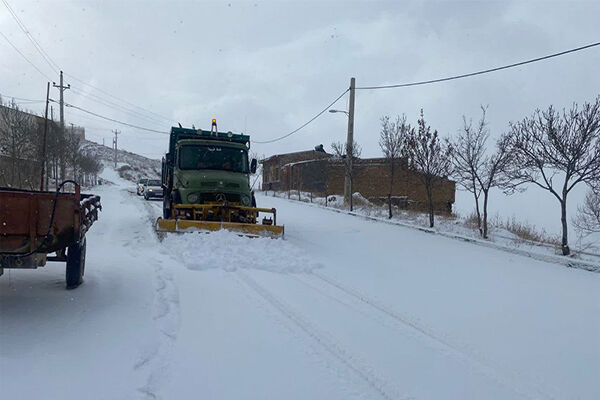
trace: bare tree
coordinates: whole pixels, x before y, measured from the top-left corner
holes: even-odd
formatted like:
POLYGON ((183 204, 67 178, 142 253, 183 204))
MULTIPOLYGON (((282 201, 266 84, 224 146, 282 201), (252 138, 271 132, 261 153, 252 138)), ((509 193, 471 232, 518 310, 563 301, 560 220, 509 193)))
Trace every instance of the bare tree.
POLYGON ((446 177, 452 173, 452 147, 446 142, 439 137, 437 130, 431 131, 431 127, 425 122, 425 117, 421 108, 421 116, 418 121, 418 128, 409 130, 406 139, 405 147, 408 158, 408 164, 418 175, 425 188, 429 213, 429 227, 433 228, 434 222, 434 202, 433 193, 436 187, 440 185, 446 177))
POLYGON ((10 165, 10 172, 6 175, 6 180, 9 186, 18 187, 31 187, 34 183, 31 176, 31 172, 30 163, 38 161, 40 144, 38 128, 36 123, 35 116, 22 111, 14 101, 3 105, 0 98, 0 148, 4 154, 8 157, 10 165))
POLYGON ((453 148, 452 155, 454 166, 454 174, 459 184, 473 194, 479 231, 483 238, 488 238, 488 212, 489 192, 492 187, 505 187, 507 180, 504 171, 509 158, 508 143, 506 136, 501 137, 497 142, 495 151, 492 155, 487 155, 487 142, 489 138, 489 131, 486 119, 486 108, 482 106, 482 115, 476 127, 473 127, 472 121, 467 121, 463 116, 463 127, 456 139, 450 144, 453 148), (483 194, 483 220, 481 215, 479 202, 481 194, 483 194))
POLYGON ((512 158, 508 171, 512 180, 510 187, 514 188, 526 183, 530 183, 550 192, 558 201, 561 207, 562 239, 562 255, 569 255, 567 216, 567 199, 570 192, 576 185, 582 182, 592 183, 600 180, 600 95, 593 103, 585 103, 580 109, 576 103, 571 108, 560 113, 550 106, 546 112, 538 110, 530 117, 511 125, 509 136, 512 158))
POLYGON ((79 169, 82 173, 81 184, 88 184, 95 185, 97 181, 97 174, 101 171, 103 167, 100 161, 98 156, 94 156, 90 154, 82 153, 79 159, 79 169))
MULTIPOLYGON (((0 157, 0 183, 14 187, 33 189, 38 188, 41 163, 43 128, 43 119, 20 109, 14 101, 5 104, 0 97, 0 157)), ((99 172, 97 162, 90 159, 84 155, 80 149, 79 137, 67 133, 52 121, 49 120, 46 144, 46 158, 48 167, 46 171, 46 182, 52 174, 54 178, 56 187, 59 176, 64 174, 63 168, 67 163, 75 181, 85 181, 86 176, 93 176, 99 172)))
POLYGON ((598 190, 593 189, 588 192, 585 199, 584 204, 578 207, 578 211, 577 218, 573 221, 579 231, 585 234, 600 233, 600 185, 598 190))
POLYGON ((463 116, 463 126, 455 139, 451 143, 453 148, 452 157, 454 168, 454 176, 458 184, 471 193, 474 197, 478 229, 483 237, 483 232, 481 215, 479 201, 482 190, 479 177, 481 175, 485 162, 486 142, 489 136, 489 132, 485 118, 486 109, 482 106, 482 116, 475 129, 472 124, 472 120, 467 121, 466 117, 463 116))
POLYGON ((348 176, 350 184, 349 203, 351 212, 353 209, 353 186, 356 169, 354 167, 361 154, 361 147, 354 141, 351 146, 349 143, 335 142, 331 144, 335 157, 341 160, 344 166, 346 176, 348 176))
POLYGON ((67 163, 67 167, 71 167, 73 176, 72 175, 72 179, 79 183, 80 177, 80 172, 79 170, 81 154, 80 149, 80 140, 77 136, 67 133, 66 136, 65 151, 66 149, 65 160, 67 163))
POLYGON ((411 127, 406 121, 406 115, 401 116, 403 117, 397 116, 395 121, 390 120, 390 116, 383 116, 381 119, 381 129, 379 143, 381 149, 385 157, 389 167, 390 176, 388 198, 388 202, 389 218, 392 218, 392 203, 391 199, 394 181, 394 176, 396 164, 401 157, 403 152, 403 146, 406 140, 406 136, 411 127))
POLYGON ((64 132, 57 123, 53 121, 49 121, 48 127, 47 146, 47 159, 49 163, 48 172, 50 176, 54 179, 54 187, 57 188, 59 183, 59 175, 60 161, 65 155, 66 151, 64 132))
POLYGON ((407 136, 405 146, 408 158, 409 166, 416 171, 425 187, 428 203, 430 228, 434 226, 434 200, 433 195, 434 189, 443 181, 441 180, 451 174, 452 170, 452 147, 446 142, 442 141, 438 134, 437 130, 431 131, 431 127, 426 124, 423 111, 422 108, 418 122, 418 128, 409 130, 407 136))

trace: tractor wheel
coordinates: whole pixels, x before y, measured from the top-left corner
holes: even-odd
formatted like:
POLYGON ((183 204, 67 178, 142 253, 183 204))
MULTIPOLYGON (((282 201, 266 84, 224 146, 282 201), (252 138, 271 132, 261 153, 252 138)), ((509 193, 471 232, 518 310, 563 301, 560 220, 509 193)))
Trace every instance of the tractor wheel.
POLYGON ((73 289, 79 286, 83 281, 85 267, 86 249, 86 241, 85 238, 83 240, 68 247, 67 253, 66 272, 66 285, 67 289, 73 289))
POLYGON ((166 219, 171 219, 170 199, 171 196, 167 193, 163 196, 163 218, 166 219))

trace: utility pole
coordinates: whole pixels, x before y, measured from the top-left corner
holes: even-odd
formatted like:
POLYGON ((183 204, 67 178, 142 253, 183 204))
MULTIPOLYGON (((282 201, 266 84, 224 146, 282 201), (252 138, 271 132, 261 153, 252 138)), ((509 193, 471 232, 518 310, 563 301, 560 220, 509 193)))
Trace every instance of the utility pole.
MULTIPOLYGON (((63 72, 61 69, 60 74, 60 84, 58 85, 53 81, 53 87, 59 88, 60 95, 59 99, 59 103, 60 111, 59 109, 60 121, 60 129, 64 136, 65 121, 64 120, 64 91, 71 88, 69 83, 66 87, 64 84, 63 77, 63 72)), ((61 159, 61 180, 64 181, 65 179, 66 171, 64 156, 61 159)))
POLYGON ((122 133, 116 129, 112 132, 116 135, 115 136, 113 139, 114 157, 114 164, 115 170, 117 167, 117 150, 118 134, 122 133))
POLYGON ((44 191, 44 184, 46 160, 46 144, 47 140, 48 122, 48 117, 49 97, 50 81, 47 84, 47 91, 45 111, 44 128, 43 140, 42 145, 41 170, 41 176, 40 191, 44 191))
POLYGON ((348 166, 348 171, 346 171, 344 190, 344 202, 350 205, 352 193, 351 175, 353 166, 353 133, 354 125, 355 91, 355 78, 352 76, 350 84, 349 106, 348 115, 348 128, 347 133, 346 154, 348 166))

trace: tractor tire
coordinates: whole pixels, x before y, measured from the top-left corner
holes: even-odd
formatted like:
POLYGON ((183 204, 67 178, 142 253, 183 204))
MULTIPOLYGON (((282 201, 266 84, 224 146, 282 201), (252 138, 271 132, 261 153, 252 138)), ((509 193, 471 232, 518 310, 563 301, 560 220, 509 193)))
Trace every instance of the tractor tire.
POLYGON ((73 289, 77 287, 82 283, 85 269, 86 247, 86 241, 85 238, 83 240, 68 247, 67 253, 66 272, 66 289, 73 289))
POLYGON ((171 214, 172 216, 170 205, 171 207, 170 202, 171 196, 169 192, 166 192, 163 197, 163 219, 171 219, 171 214))

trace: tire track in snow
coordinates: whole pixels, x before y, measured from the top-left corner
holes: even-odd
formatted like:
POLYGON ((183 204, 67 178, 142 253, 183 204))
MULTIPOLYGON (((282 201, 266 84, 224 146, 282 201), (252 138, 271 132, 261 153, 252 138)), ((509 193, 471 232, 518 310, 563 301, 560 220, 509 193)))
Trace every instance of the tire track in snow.
POLYGON ((158 325, 160 334, 158 342, 155 346, 141 356, 134 366, 135 369, 140 370, 147 369, 148 373, 145 384, 141 387, 137 391, 142 394, 144 398, 151 399, 160 399, 159 390, 169 378, 168 367, 170 363, 170 356, 171 350, 177 337, 179 322, 179 296, 171 274, 166 271, 160 261, 153 262, 155 274, 155 289, 154 312, 153 318, 158 325))
MULTIPOLYGON (((180 318, 179 305, 179 293, 171 272, 163 267, 162 257, 149 259, 148 266, 154 269, 154 288, 153 319, 157 325, 159 333, 158 341, 144 351, 134 365, 134 370, 146 371, 145 385, 137 389, 144 399, 160 399, 159 390, 169 378, 169 367, 172 348, 177 338, 180 318)), ((154 216, 157 209, 152 202, 139 198, 133 193, 129 192, 129 196, 134 198, 133 201, 141 200, 142 204, 138 206, 141 211, 146 213, 144 220, 148 223, 145 228, 133 232, 134 241, 140 245, 148 237, 153 238, 149 244, 154 247, 158 242, 157 236, 154 228, 155 220, 154 216)))
POLYGON ((331 355, 366 382, 382 398, 388 400, 405 399, 407 400, 412 398, 399 395, 395 390, 391 389, 389 383, 375 374, 372 368, 364 366, 356 357, 351 355, 348 351, 342 348, 334 341, 321 332, 300 314, 262 286, 247 274, 238 269, 235 274, 251 289, 274 308, 291 321, 302 331, 316 342, 331 355))
MULTIPOLYGON (((440 345, 451 354, 508 389, 521 396, 532 399, 556 399, 547 393, 537 384, 529 381, 527 388, 523 388, 524 385, 519 382, 527 379, 517 374, 514 378, 507 378, 495 368, 488 364, 492 364, 483 356, 453 343, 442 335, 419 323, 413 318, 401 313, 382 303, 360 292, 356 289, 324 274, 317 271, 307 272, 307 276, 312 276, 350 297, 388 317, 397 323, 408 327, 430 340, 440 345), (531 394, 532 390, 535 394, 531 394)), ((323 295, 319 290, 313 287, 315 290, 323 295)), ((304 282, 308 287, 312 286, 304 282)), ((341 298, 336 300, 342 302, 341 298)))

